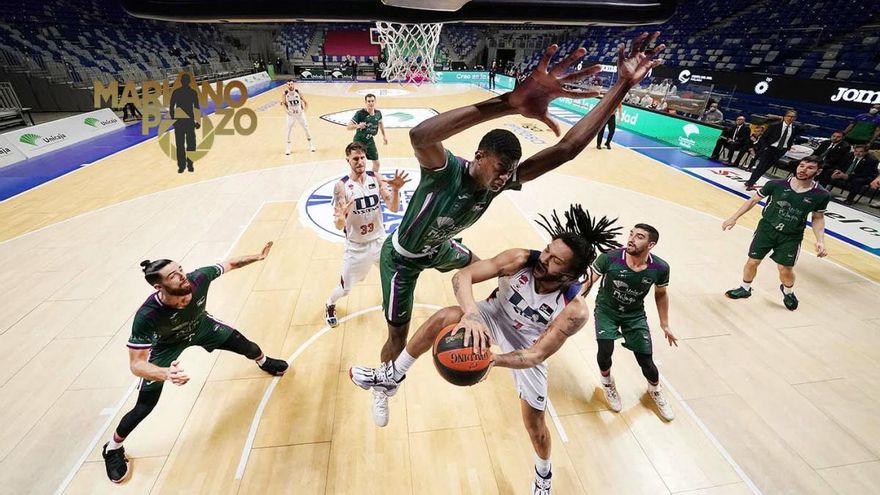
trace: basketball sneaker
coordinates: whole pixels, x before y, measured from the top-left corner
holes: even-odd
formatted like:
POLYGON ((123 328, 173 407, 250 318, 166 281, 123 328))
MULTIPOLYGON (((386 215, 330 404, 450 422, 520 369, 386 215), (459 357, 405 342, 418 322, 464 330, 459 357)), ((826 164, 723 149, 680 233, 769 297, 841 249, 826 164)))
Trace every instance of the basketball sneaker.
POLYGON ((725 296, 731 299, 735 299, 746 298, 751 297, 752 293, 751 289, 745 289, 741 286, 734 289, 725 292, 725 296))
POLYGON ((116 483, 121 483, 126 480, 130 473, 129 468, 130 467, 129 460, 125 457, 124 447, 108 451, 107 448, 110 442, 106 442, 102 449, 102 455, 104 460, 107 475, 111 482, 116 483))
POLYGON ((262 370, 271 375, 277 376, 281 376, 285 373, 289 366, 286 361, 277 359, 271 358, 267 356, 263 364, 259 366, 262 370))
POLYGON ((666 421, 672 421, 675 417, 674 411, 660 389, 655 390, 648 390, 648 394, 650 395, 657 407, 658 411, 663 419, 666 421))
POLYGON ((316 150, 315 146, 314 145, 310 139, 309 141, 309 147, 311 152, 315 152, 316 150))
POLYGON ((395 395, 401 382, 405 379, 405 375, 398 381, 394 381, 394 371, 393 362, 390 361, 377 368, 372 368, 357 366, 350 367, 349 376, 353 383, 366 390, 371 389, 381 391, 388 397, 395 395))
POLYGON ((325 320, 328 326, 334 328, 338 326, 338 321, 335 312, 335 304, 333 305, 325 305, 325 320))
POLYGON ((532 495, 551 495, 551 482, 552 472, 548 472, 546 478, 541 476, 536 469, 534 482, 533 484, 532 495))
POLYGON ((616 385, 612 377, 610 384, 609 382, 608 384, 603 383, 603 391, 606 399, 612 411, 616 412, 620 412, 622 410, 622 406, 619 394, 616 388, 616 385))
POLYGON ((290 155, 291 153, 291 144, 289 143, 288 142, 286 147, 285 154, 286 155, 290 155))
POLYGON ((799 302, 794 292, 787 294, 784 291, 784 285, 780 283, 780 291, 783 292, 783 302, 785 306, 788 310, 793 311, 798 308, 799 302))
POLYGON ((372 414, 374 423, 379 427, 386 427, 389 421, 389 409, 388 402, 389 396, 383 391, 374 388, 372 391, 373 399, 372 414))

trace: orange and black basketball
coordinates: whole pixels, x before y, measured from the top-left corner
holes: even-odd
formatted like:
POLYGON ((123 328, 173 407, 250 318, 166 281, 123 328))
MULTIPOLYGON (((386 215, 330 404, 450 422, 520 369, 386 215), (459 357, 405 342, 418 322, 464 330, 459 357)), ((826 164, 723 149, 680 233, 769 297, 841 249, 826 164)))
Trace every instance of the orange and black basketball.
POLYGON ((469 386, 479 382, 489 370, 492 355, 490 351, 486 351, 483 355, 474 354, 472 345, 464 346, 464 330, 460 331, 452 336, 452 332, 457 328, 457 324, 452 324, 441 330, 435 340, 433 347, 433 361, 440 375, 452 384, 460 386, 469 386))

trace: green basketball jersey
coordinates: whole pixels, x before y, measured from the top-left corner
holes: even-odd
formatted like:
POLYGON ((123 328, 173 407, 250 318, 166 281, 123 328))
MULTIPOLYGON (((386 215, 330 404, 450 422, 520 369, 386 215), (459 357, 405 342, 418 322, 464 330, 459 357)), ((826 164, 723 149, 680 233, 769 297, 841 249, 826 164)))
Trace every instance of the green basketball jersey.
POLYGON ((420 181, 406 209, 404 217, 395 234, 400 247, 413 254, 433 253, 442 243, 451 239, 457 234, 474 223, 480 218, 494 198, 507 189, 519 190, 521 185, 516 178, 516 172, 502 189, 496 192, 486 189, 482 189, 469 173, 471 162, 455 156, 446 149, 446 164, 442 168, 433 170, 422 168, 420 181))
POLYGON ((669 264, 657 256, 649 254, 646 269, 636 272, 627 265, 625 248, 619 248, 599 255, 592 265, 593 269, 602 276, 596 300, 597 308, 609 310, 617 314, 636 313, 644 313, 644 300, 653 284, 662 287, 668 286, 670 269, 669 264))
POLYGON ((192 286, 192 299, 186 307, 179 309, 168 306, 161 302, 157 293, 152 294, 142 305, 135 314, 130 338, 126 346, 136 349, 143 349, 180 343, 192 339, 207 316, 206 305, 208 290, 211 282, 223 273, 223 269, 219 264, 207 267, 202 267, 186 275, 192 286))
POLYGON ((366 123, 366 127, 362 129, 357 129, 354 137, 354 141, 365 143, 372 140, 375 135, 379 132, 379 123, 382 119, 382 112, 376 108, 373 115, 369 114, 366 109, 361 109, 356 112, 352 118, 352 121, 356 123, 366 123))
POLYGON ((792 189, 790 180, 772 180, 763 185, 758 192, 759 196, 768 200, 763 212, 759 227, 768 228, 786 234, 802 236, 808 215, 814 212, 824 212, 827 208, 830 198, 830 193, 814 182, 812 188, 807 191, 798 193, 792 189))

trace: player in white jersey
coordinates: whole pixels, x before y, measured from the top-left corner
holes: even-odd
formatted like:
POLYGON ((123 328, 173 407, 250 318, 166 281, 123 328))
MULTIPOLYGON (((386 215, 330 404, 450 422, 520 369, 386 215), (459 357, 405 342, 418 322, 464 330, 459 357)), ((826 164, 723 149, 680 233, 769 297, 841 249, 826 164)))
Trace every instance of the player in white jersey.
POLYGON ((531 493, 545 495, 550 493, 551 468, 550 459, 551 442, 544 415, 548 389, 546 360, 586 323, 589 313, 586 301, 580 294, 580 279, 586 275, 597 254, 619 246, 614 239, 619 228, 606 218, 595 220, 578 205, 572 205, 567 213, 564 227, 555 213, 542 225, 554 238, 542 252, 523 249, 507 250, 490 259, 478 261, 460 270, 453 278, 453 289, 459 305, 438 311, 423 324, 394 362, 385 363, 379 368, 351 367, 349 376, 360 387, 389 395, 395 394, 408 369, 420 355, 430 350, 437 335, 446 326, 457 323, 464 332, 465 345, 473 340, 474 353, 483 354, 494 341, 503 353, 493 355, 492 365, 513 368, 513 377, 521 402, 521 415, 535 451, 535 476, 531 493), (472 284, 498 277, 498 286, 486 301, 475 302, 472 284))
POLYGON ((335 304, 338 299, 348 294, 352 287, 366 277, 372 264, 378 266, 382 244, 385 240, 385 231, 380 201, 384 201, 391 212, 397 212, 399 207, 399 191, 409 180, 407 174, 396 171, 394 176, 390 181, 386 181, 371 171, 366 171, 366 148, 362 143, 352 142, 345 148, 346 158, 351 170, 349 175, 345 176, 336 183, 333 194, 334 216, 335 227, 343 231, 347 240, 340 280, 325 304, 325 320, 330 327, 338 326, 335 304))
POLYGON ((281 103, 285 110, 287 117, 286 148, 285 154, 290 156, 291 150, 291 135, 294 124, 298 123, 305 133, 309 143, 309 148, 311 152, 315 152, 316 150, 312 140, 307 119, 305 113, 307 109, 308 105, 306 101, 299 91, 294 86, 294 80, 288 80, 284 89, 281 103))

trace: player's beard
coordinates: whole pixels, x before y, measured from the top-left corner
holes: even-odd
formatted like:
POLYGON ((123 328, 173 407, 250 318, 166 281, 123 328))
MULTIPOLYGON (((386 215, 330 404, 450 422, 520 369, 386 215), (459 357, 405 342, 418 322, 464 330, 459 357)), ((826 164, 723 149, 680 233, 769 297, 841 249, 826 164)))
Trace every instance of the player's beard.
POLYGON ((638 248, 633 246, 627 245, 626 250, 627 254, 628 254, 632 256, 640 256, 644 253, 647 248, 638 249, 638 248))
POLYGON ((166 286, 164 288, 167 294, 174 296, 184 296, 188 295, 192 293, 192 285, 188 285, 185 287, 179 287, 175 288, 166 286))

